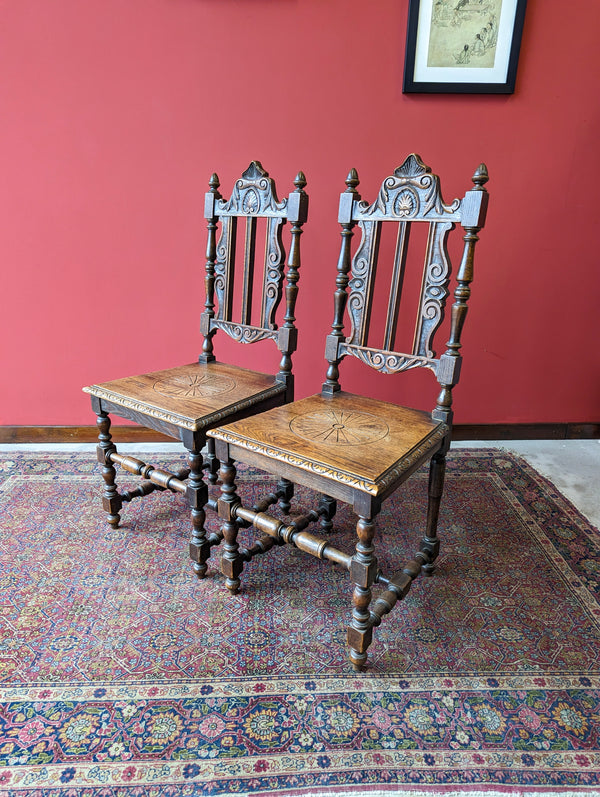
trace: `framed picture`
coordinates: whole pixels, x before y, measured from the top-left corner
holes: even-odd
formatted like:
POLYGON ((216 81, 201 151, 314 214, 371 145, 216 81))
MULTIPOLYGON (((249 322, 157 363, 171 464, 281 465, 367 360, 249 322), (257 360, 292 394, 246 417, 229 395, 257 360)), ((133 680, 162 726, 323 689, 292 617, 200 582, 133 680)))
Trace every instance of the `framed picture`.
POLYGON ((514 93, 515 82, 526 4, 526 0, 410 0, 403 91, 409 93, 514 93))

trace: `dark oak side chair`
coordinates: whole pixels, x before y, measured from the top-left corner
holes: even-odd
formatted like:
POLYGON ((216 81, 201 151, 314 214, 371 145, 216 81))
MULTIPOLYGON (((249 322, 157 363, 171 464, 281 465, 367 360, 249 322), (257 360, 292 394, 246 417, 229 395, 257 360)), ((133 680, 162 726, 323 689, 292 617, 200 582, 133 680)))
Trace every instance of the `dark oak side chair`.
MULTIPOLYGON (((213 174, 204 200, 208 234, 205 282, 206 300, 200 327, 205 342, 197 362, 161 371, 120 379, 84 388, 91 396, 99 431, 98 460, 103 466, 104 491, 102 499, 111 527, 118 528, 123 503, 161 489, 186 495, 191 508, 192 528, 189 553, 198 577, 204 576, 211 547, 221 541, 220 533, 207 535, 204 526, 206 504, 216 509, 216 501, 209 499, 204 470, 210 483, 217 483, 218 462, 214 454, 214 440, 206 441, 207 430, 220 423, 236 420, 286 403, 293 398, 292 354, 296 348, 295 308, 300 262, 300 238, 309 207, 304 174, 300 171, 294 182, 295 190, 279 202, 274 182, 259 162, 254 160, 236 183, 229 201, 220 196, 218 175, 213 174), (188 467, 174 474, 119 453, 111 437, 109 412, 180 440, 188 451, 188 467), (220 329, 236 341, 247 344, 266 339, 274 341, 282 354, 278 373, 270 375, 216 361, 213 351, 213 336, 220 329), (255 259, 258 221, 264 218, 265 254, 262 272, 262 292, 259 309, 254 283, 255 275, 261 278, 255 259), (119 492, 115 483, 115 465, 143 478, 139 487, 129 492, 119 492), (290 241, 287 265, 283 237, 283 225, 290 222, 290 241), (281 326, 276 324, 276 313, 285 292, 285 312, 281 326), (237 242, 238 224, 245 221, 244 239, 237 242), (201 451, 208 442, 206 458, 201 451)), ((293 485, 281 480, 279 496, 283 507, 293 485)))
POLYGON ((481 164, 472 178, 474 185, 462 199, 444 204, 438 178, 414 153, 384 181, 373 204, 362 201, 356 189, 359 182, 355 169, 350 172, 340 201, 341 247, 337 268, 333 326, 326 340, 327 375, 321 393, 209 431, 215 440, 222 484, 218 507, 224 535, 221 564, 227 587, 234 593, 239 589, 243 564, 276 544, 285 543, 348 569, 353 588, 353 610, 347 636, 353 668, 364 669, 374 628, 409 591, 412 581, 423 571, 431 574, 439 549, 437 524, 452 423, 452 390, 458 381, 461 367, 460 340, 467 310, 477 234, 484 224, 488 201, 486 165, 481 164), (374 547, 375 521, 384 500, 427 460, 430 464, 426 528, 415 556, 389 578, 380 570, 374 547), (434 410, 428 413, 340 390, 339 365, 348 355, 387 375, 422 367, 432 371, 441 387, 434 410), (266 512, 278 499, 273 493, 251 509, 244 506, 235 486, 237 460, 318 491, 322 496, 315 509, 286 523, 266 512), (394 350, 403 279, 413 260, 407 260, 410 236, 415 241, 418 225, 427 225, 424 265, 412 350, 407 354, 394 350), (375 318, 374 287, 383 226, 394 223, 398 228, 385 321, 382 325, 383 348, 368 347, 371 322, 375 318), (358 517, 356 548, 352 555, 331 545, 331 538, 303 530, 317 520, 326 528, 331 522, 337 500, 349 503, 358 517), (433 348, 433 337, 442 321, 452 273, 447 246, 449 234, 459 223, 462 227, 464 244, 461 263, 456 277, 449 338, 444 353, 437 357, 433 348), (251 525, 264 536, 248 549, 240 549, 236 536, 240 525, 251 525), (351 241, 356 224, 363 233, 358 248, 352 257, 351 241), (346 312, 350 321, 350 333, 344 334, 346 312), (375 583, 381 587, 377 598, 371 595, 375 583))

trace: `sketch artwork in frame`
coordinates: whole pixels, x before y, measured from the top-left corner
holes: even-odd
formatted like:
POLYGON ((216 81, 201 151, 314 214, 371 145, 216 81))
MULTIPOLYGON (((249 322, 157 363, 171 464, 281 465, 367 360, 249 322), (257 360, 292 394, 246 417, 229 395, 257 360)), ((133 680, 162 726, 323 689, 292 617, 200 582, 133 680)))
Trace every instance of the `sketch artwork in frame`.
POLYGON ((513 93, 514 89, 525 10, 526 0, 410 0, 403 91, 409 93, 513 93))

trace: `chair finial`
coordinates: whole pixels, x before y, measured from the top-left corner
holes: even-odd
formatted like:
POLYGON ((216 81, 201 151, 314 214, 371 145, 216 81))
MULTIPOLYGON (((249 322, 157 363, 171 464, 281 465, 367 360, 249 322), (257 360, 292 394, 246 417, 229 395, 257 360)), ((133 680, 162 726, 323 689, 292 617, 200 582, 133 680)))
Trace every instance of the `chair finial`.
POLYGON ((213 173, 209 181, 209 186, 211 190, 211 191, 216 192, 220 186, 220 182, 217 174, 213 173))
POLYGON ((472 182, 476 185, 475 186, 474 190, 484 191, 484 184, 488 182, 489 178, 487 167, 485 163, 481 163, 475 172, 472 178, 472 182))
POLYGON ((354 193, 356 188, 360 182, 356 168, 352 168, 349 172, 347 177, 345 181, 347 188, 347 192, 354 193))
POLYGON ((303 171, 299 171, 294 181, 294 185, 296 186, 296 190, 300 192, 303 190, 307 183, 305 175, 303 171))

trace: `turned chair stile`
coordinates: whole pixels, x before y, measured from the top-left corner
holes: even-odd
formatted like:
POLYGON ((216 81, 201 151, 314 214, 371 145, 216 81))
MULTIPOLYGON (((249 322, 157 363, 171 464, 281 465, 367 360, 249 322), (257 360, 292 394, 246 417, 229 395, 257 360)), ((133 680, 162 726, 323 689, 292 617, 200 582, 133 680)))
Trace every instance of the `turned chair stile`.
MULTIPOLYGON (((214 441, 206 439, 209 428, 275 407, 293 400, 292 355, 298 345, 295 312, 300 266, 300 239, 308 210, 305 175, 299 171, 291 194, 279 202, 274 181, 258 161, 253 161, 235 184, 229 201, 221 196, 218 176, 213 173, 205 199, 207 238, 205 282, 206 301, 199 323, 204 342, 197 362, 165 370, 115 380, 83 388, 90 394, 99 432, 97 453, 105 485, 102 500, 111 527, 118 528, 123 504, 158 490, 185 494, 191 508, 192 528, 189 550, 196 574, 203 578, 211 548, 222 540, 220 531, 208 535, 204 527, 206 505, 216 510, 216 500, 209 499, 207 482, 216 484, 218 465, 214 452, 214 441), (187 451, 188 465, 172 473, 119 453, 110 433, 110 413, 131 420, 181 441, 187 451), (248 344, 271 339, 281 353, 278 373, 270 375, 216 361, 213 339, 219 329, 237 342, 248 344), (118 491, 115 465, 142 478, 141 485, 130 491, 118 491), (265 255, 262 264, 262 291, 254 290, 255 280, 261 279, 256 247, 258 224, 265 228, 265 255), (282 229, 288 221, 290 241, 287 262, 282 229), (241 306, 237 320, 234 304, 241 279, 241 306), (277 324, 277 312, 284 297, 286 303, 281 325, 277 324), (245 224, 244 239, 238 246, 238 227, 245 224), (260 292, 260 306, 255 321, 253 304, 260 292)), ((294 486, 283 478, 279 483, 274 500, 288 510, 294 486)))
POLYGON ((333 324, 324 348, 328 371, 320 393, 211 430, 208 435, 215 440, 222 484, 218 510, 223 523, 224 546, 220 565, 230 592, 237 593, 244 564, 277 544, 288 544, 347 569, 353 586, 352 615, 347 634, 351 664, 359 670, 365 667, 374 629, 408 592, 414 579, 422 572, 431 573, 439 553, 438 518, 444 483, 445 463, 451 440, 453 390, 459 379, 461 364, 461 339, 473 276, 474 249, 487 212, 487 169, 482 163, 472 177, 473 186, 462 199, 444 203, 438 178, 414 153, 383 182, 377 199, 372 203, 360 200, 357 171, 350 170, 340 201, 341 246, 335 283, 333 324), (393 575, 384 575, 375 553, 376 519, 386 498, 426 462, 430 462, 426 523, 416 554, 393 575), (437 401, 431 413, 343 391, 340 382, 340 364, 348 355, 384 374, 400 374, 419 367, 433 372, 439 384, 437 401), (274 494, 252 508, 245 507, 235 485, 236 463, 241 461, 320 493, 317 508, 285 523, 265 512, 275 500, 274 494), (411 350, 396 350, 398 319, 405 312, 400 305, 405 273, 415 263, 408 255, 414 225, 427 227, 424 262, 411 350), (357 517, 357 540, 353 554, 333 546, 331 538, 304 530, 318 520, 326 531, 331 528, 337 500, 351 505, 357 517), (458 224, 463 228, 463 253, 455 280, 449 339, 441 356, 435 354, 434 337, 443 321, 446 301, 450 293, 451 267, 447 240, 458 224), (391 263, 391 283, 386 310, 379 313, 375 283, 383 227, 397 225, 396 244, 391 263), (249 549, 240 549, 236 538, 240 524, 252 526, 264 535, 249 549), (382 348, 369 345, 371 321, 377 314, 384 320, 382 348), (360 241, 353 255, 352 242, 356 225, 361 231, 360 241))

